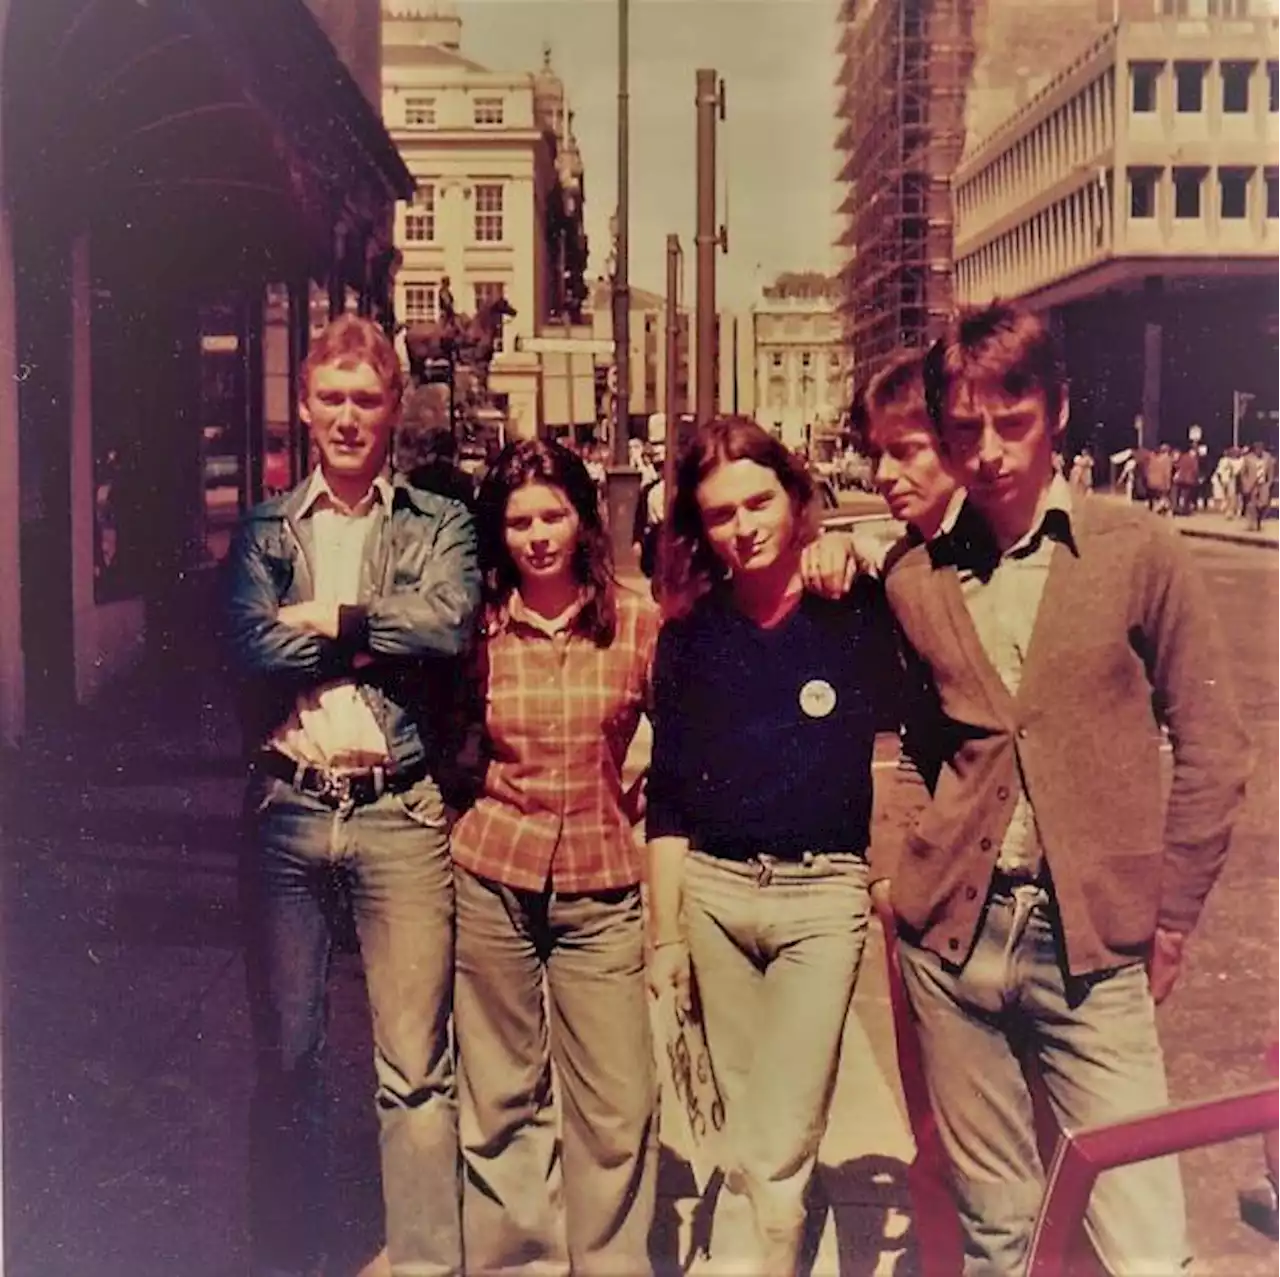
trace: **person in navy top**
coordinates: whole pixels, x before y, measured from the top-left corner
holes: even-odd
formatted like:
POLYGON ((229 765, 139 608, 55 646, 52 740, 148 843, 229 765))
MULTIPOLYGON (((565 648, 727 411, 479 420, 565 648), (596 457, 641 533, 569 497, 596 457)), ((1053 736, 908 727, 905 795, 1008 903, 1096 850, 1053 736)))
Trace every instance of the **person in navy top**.
POLYGON ((750 420, 727 416, 704 426, 678 466, 661 595, 670 618, 659 637, 653 680, 653 753, 647 794, 652 986, 691 1007, 695 985, 726 1119, 721 1157, 727 1186, 750 1199, 757 1254, 732 1257, 754 1273, 790 1277, 796 1270, 804 1227, 804 1199, 821 1143, 870 913, 866 861, 872 798, 872 753, 876 731, 895 729, 901 677, 892 627, 876 581, 863 578, 844 599, 830 600, 805 593, 800 556, 813 535, 814 489, 807 471, 783 444, 750 420))

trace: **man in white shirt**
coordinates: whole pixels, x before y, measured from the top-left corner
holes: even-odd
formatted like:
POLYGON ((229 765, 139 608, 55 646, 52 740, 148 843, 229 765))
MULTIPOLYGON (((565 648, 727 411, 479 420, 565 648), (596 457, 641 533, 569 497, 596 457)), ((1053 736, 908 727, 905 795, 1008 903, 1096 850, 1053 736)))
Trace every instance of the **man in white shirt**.
POLYGON ((392 345, 372 321, 348 316, 335 320, 315 341, 303 367, 299 412, 320 455, 319 467, 295 490, 256 508, 243 521, 228 561, 227 629, 231 656, 243 683, 250 762, 251 837, 243 873, 249 987, 258 1067, 251 1117, 250 1197, 252 1277, 310 1277, 322 1271, 327 1230, 341 1214, 330 1185, 331 1128, 324 1090, 325 988, 333 941, 334 902, 349 893, 360 941, 373 1028, 388 1257, 393 1274, 461 1274, 456 1095, 449 1035, 453 965, 453 888, 444 806, 435 777, 442 741, 431 681, 441 687, 469 638, 479 585, 473 524, 462 504, 383 477, 402 392, 402 373, 392 345))

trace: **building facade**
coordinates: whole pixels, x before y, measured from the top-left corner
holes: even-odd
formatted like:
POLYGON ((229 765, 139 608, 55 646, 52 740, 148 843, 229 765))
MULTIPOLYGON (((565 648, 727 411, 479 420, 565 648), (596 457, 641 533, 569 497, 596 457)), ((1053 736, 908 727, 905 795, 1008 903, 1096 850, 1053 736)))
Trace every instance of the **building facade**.
POLYGON ((1019 298, 1051 315, 1065 343, 1073 390, 1073 444, 1096 441, 1107 450, 1158 441, 1184 442, 1190 425, 1200 424, 1212 449, 1232 443, 1234 392, 1247 393, 1264 414, 1275 407, 1277 255, 1280 251, 1276 162, 1280 140, 1275 17, 1251 14, 1242 0, 1224 18, 1157 0, 1158 8, 1181 8, 1188 16, 1134 18, 1109 26, 966 156, 956 173, 956 281, 959 301, 977 305, 997 297, 1019 298))
POLYGON ((819 439, 836 433, 850 401, 851 360, 838 308, 840 283, 820 275, 784 275, 762 290, 762 297, 750 310, 750 345, 753 410, 754 418, 792 447, 811 446, 819 439))
POLYGON ((398 209, 395 237, 403 258, 396 279, 396 315, 407 324, 434 322, 439 318, 441 291, 447 281, 457 312, 470 314, 498 295, 505 296, 518 313, 505 322, 501 351, 490 368, 490 390, 504 405, 511 431, 520 436, 534 436, 547 422, 541 359, 523 345, 550 327, 583 323, 587 245, 583 225, 584 175, 563 85, 552 69, 549 50, 539 73, 494 72, 467 58, 461 50, 462 22, 450 5, 441 4, 428 14, 387 12, 383 16, 383 118, 417 184, 414 200, 398 209))

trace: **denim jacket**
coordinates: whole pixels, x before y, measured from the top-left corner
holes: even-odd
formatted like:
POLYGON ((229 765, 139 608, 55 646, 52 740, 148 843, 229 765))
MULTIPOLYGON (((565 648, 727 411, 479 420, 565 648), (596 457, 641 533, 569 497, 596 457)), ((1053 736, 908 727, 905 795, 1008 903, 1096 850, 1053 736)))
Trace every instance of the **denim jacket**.
POLYGON ((449 690, 456 680, 456 660, 470 643, 481 585, 472 517, 461 504, 396 481, 390 509, 371 534, 362 565, 358 604, 339 608, 339 635, 334 640, 285 625, 276 620, 279 608, 314 598, 312 521, 299 518, 308 482, 251 510, 241 522, 226 564, 225 638, 232 666, 242 681, 246 746, 259 749, 289 716, 301 691, 321 683, 354 676, 386 739, 395 767, 405 769, 427 760, 433 767, 441 739, 449 690), (353 672, 353 657, 364 652, 373 660, 353 672))

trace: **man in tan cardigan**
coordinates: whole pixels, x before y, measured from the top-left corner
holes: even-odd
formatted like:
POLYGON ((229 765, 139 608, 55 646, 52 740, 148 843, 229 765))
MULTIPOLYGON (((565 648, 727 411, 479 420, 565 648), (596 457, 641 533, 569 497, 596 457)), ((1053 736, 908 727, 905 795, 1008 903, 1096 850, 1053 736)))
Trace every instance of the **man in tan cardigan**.
MULTIPOLYGON (((1189 934, 1223 863, 1249 766, 1247 743, 1226 682, 1228 667, 1210 605, 1175 531, 1142 509, 1099 501, 1076 502, 1052 462, 1069 412, 1064 379, 1047 328, 1030 314, 999 304, 961 317, 925 359, 926 392, 948 465, 982 518, 900 556, 887 575, 887 595, 909 642, 931 669, 946 727, 934 795, 891 864, 873 850, 872 875, 897 916, 904 976, 919 1025, 933 1102, 948 1152, 966 1237, 966 1275, 1022 1274, 1044 1185, 1021 1058, 1034 1056, 1060 1123, 1074 1128, 1118 1119, 1168 1103, 1153 1007, 1174 987, 1189 934), (1173 789, 1162 798, 1159 718, 1173 743, 1173 789)), ((1113 1274, 1174 1274, 1189 1259, 1178 1165, 1169 1158, 1105 1173, 1094 1191, 1086 1223, 1101 1258, 1113 1274)))

